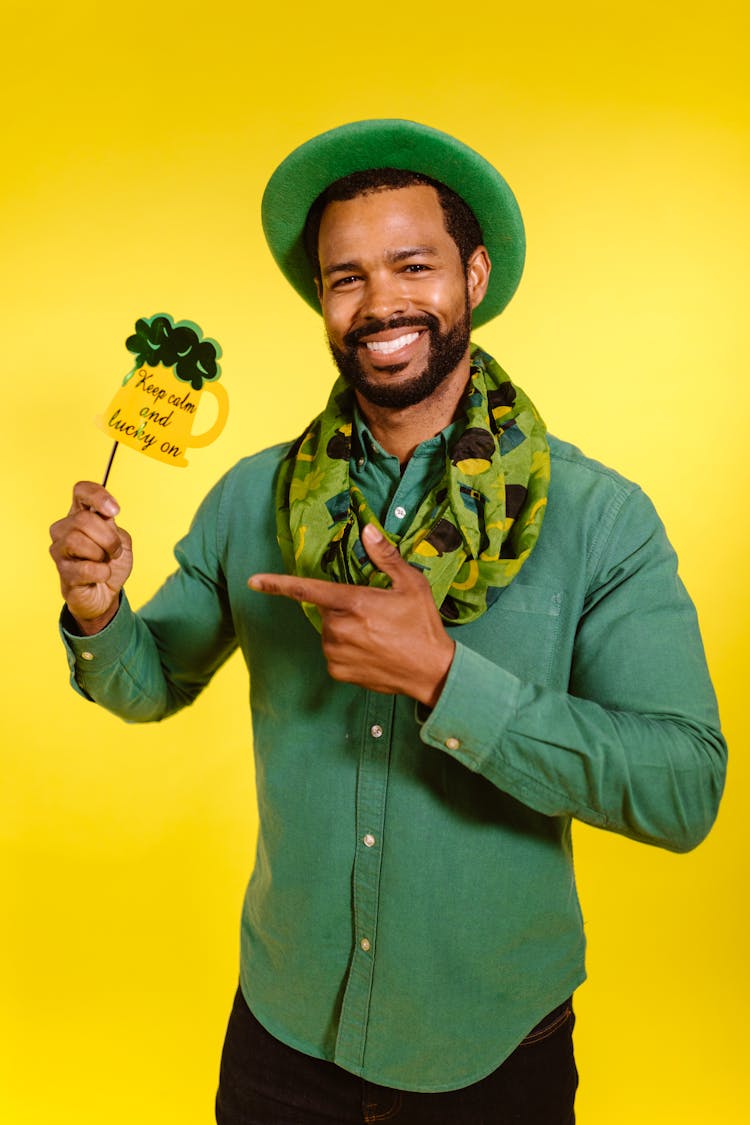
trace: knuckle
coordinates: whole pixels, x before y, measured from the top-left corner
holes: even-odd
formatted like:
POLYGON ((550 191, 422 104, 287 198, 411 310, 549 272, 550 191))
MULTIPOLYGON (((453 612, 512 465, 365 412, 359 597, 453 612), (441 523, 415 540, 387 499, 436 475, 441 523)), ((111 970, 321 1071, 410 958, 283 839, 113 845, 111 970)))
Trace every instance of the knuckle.
POLYGON ((351 613, 357 616, 363 616, 366 611, 368 600, 367 596, 368 590, 363 587, 350 587, 351 592, 349 598, 349 603, 348 608, 351 613))
POLYGON ((90 584, 92 580, 90 574, 90 569, 91 564, 82 560, 74 561, 62 561, 60 568, 61 574, 69 587, 82 586, 90 584))
POLYGON ((344 682, 347 680, 346 667, 340 663, 334 660, 328 660, 328 671, 331 678, 338 682, 344 682))
POLYGON ((65 521, 63 521, 66 525, 64 533, 68 535, 73 531, 86 531, 95 526, 96 517, 89 509, 80 509, 75 512, 65 521))
POLYGON ((321 640, 324 652, 327 658, 332 659, 337 651, 342 642, 342 638, 341 631, 342 623, 339 616, 334 611, 326 610, 321 610, 321 617, 322 623, 321 640))
POLYGON ((104 558, 106 553, 100 543, 92 537, 80 531, 74 531, 67 538, 64 545, 66 554, 74 558, 84 560, 100 560, 104 558))
POLYGON ((87 584, 91 584, 108 583, 112 577, 111 567, 105 563, 92 563, 87 564, 86 573, 87 584))
POLYGON ((335 642, 335 634, 331 619, 330 613, 325 610, 321 610, 321 641, 324 653, 327 655, 327 651, 335 642))
POLYGON ((75 483, 73 490, 73 497, 74 501, 84 499, 88 499, 99 492, 103 491, 102 487, 95 482, 87 480, 82 480, 75 483))
POLYGON ((97 564, 89 562, 80 562, 76 567, 74 573, 77 580, 75 584, 84 586, 92 584, 98 579, 97 568, 97 564))

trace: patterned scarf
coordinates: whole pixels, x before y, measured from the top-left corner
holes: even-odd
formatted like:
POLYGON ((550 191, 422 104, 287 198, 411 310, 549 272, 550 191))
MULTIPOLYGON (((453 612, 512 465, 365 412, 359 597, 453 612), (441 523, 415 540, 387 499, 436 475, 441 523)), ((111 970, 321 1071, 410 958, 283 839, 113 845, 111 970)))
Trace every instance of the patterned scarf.
MULTIPOLYGON (((396 543, 403 558, 425 574, 444 622, 457 624, 476 620, 515 577, 537 541, 545 509, 550 475, 550 460, 545 425, 531 402, 490 356, 472 344, 470 377, 462 403, 464 422, 447 453, 443 476, 422 500, 410 525, 396 543)), ((391 580, 370 563, 359 534, 366 523, 373 523, 390 539, 350 476, 353 393, 340 377, 324 410, 293 445, 281 466, 276 495, 278 540, 288 573, 343 583, 387 587, 391 580)), ((318 608, 304 603, 304 612, 319 631, 322 625, 318 608)))

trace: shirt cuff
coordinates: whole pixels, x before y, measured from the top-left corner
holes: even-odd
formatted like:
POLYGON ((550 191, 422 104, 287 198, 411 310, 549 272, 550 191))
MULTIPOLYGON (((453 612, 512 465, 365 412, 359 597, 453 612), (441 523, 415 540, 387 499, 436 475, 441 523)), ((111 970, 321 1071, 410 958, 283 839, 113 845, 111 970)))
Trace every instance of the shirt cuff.
MULTIPOLYGON (((481 772, 488 758, 498 753, 501 737, 516 715, 521 687, 519 679, 483 656, 457 642, 453 660, 445 685, 435 706, 422 723, 420 735, 423 742, 448 753, 474 772, 481 772)), ((424 717, 423 711, 417 714, 421 721, 424 717)))
POLYGON ((133 626, 133 614, 124 592, 122 591, 120 605, 114 618, 96 635, 84 636, 75 632, 76 624, 65 605, 60 615, 59 629, 66 651, 70 673, 71 683, 75 690, 89 700, 93 698, 84 687, 86 676, 109 668, 118 661, 130 638, 133 626))

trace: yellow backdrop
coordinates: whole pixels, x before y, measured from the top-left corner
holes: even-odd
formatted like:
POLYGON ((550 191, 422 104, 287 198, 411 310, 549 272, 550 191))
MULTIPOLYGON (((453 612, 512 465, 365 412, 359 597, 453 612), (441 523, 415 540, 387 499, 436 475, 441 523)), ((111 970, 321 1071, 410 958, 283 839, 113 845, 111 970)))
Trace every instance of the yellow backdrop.
POLYGON ((526 4, 324 6, 229 3, 7 2, 3 52, 2 328, 3 642, 0 931, 0 1120, 11 1125, 202 1125, 211 1121, 220 1043, 236 977, 240 900, 253 856, 255 820, 244 672, 233 660, 190 711, 156 728, 129 727, 73 696, 54 626, 60 602, 47 548, 47 525, 67 509, 70 487, 78 477, 101 478, 110 445, 93 424, 131 364, 123 345, 136 317, 163 310, 196 321, 221 343, 231 410, 224 436, 176 472, 122 448, 110 481, 138 547, 131 597, 142 601, 171 566, 171 549, 209 485, 241 455, 295 434, 323 402, 332 376, 318 318, 292 293, 269 258, 259 224, 259 200, 269 173, 294 144, 342 121, 364 116, 407 116, 455 133, 500 166, 521 201, 530 240, 526 276, 509 310, 477 335, 539 404, 552 430, 643 483, 663 514, 699 610, 734 763, 717 829, 696 853, 677 857, 590 830, 576 832, 579 878, 590 946, 590 980, 577 996, 581 1125, 737 1123, 746 1110, 747 914, 746 713, 748 457, 748 154, 747 3, 526 4))

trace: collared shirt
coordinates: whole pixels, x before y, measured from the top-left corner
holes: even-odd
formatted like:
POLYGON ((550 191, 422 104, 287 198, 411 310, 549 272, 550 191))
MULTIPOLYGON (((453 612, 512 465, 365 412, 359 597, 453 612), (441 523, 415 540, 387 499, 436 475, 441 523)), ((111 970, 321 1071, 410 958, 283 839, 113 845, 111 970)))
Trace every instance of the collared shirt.
POLYGON ((352 482, 360 487, 371 509, 380 520, 383 527, 394 539, 398 539, 408 529, 419 506, 424 497, 445 471, 445 463, 449 448, 463 424, 456 420, 440 433, 417 446, 403 469, 397 457, 385 451, 372 435, 359 410, 355 407, 353 425, 353 443, 350 473, 352 482))
POLYGON ((726 755, 693 607, 677 576, 676 559, 652 506, 639 488, 551 437, 552 471, 548 506, 539 542, 518 576, 478 620, 452 628, 457 650, 441 697, 426 718, 405 695, 389 696, 330 680, 317 634, 296 603, 248 590, 249 574, 283 569, 275 538, 274 479, 286 446, 241 461, 209 494, 176 552, 178 570, 137 616, 124 598, 116 618, 96 637, 64 636, 78 689, 131 722, 159 719, 193 700, 238 645, 249 667, 259 821, 257 853, 243 908, 240 977, 244 997, 263 1026, 287 1044, 386 1086, 434 1092, 467 1085, 494 1070, 537 1022, 584 980, 584 937, 571 853, 571 818, 678 851, 697 845, 715 818, 723 782, 726 755))

